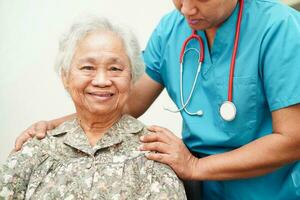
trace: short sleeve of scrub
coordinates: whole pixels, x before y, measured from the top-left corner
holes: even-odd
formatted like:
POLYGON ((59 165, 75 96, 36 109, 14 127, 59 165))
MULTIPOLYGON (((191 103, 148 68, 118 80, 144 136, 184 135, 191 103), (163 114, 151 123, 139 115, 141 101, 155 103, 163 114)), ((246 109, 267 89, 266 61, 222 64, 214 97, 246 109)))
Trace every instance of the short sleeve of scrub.
POLYGON ((264 52, 261 57, 262 75, 264 82, 265 94, 271 111, 286 107, 300 103, 300 23, 299 14, 293 13, 294 12, 288 14, 281 20, 276 20, 269 29, 267 33, 265 34, 261 48, 262 52, 264 52))
POLYGON ((164 85, 163 80, 160 74, 161 62, 162 53, 161 51, 162 49, 161 44, 162 46, 161 39, 160 31, 161 29, 162 23, 160 22, 153 32, 149 40, 145 50, 143 52, 143 57, 146 67, 146 72, 152 79, 161 84, 164 85))

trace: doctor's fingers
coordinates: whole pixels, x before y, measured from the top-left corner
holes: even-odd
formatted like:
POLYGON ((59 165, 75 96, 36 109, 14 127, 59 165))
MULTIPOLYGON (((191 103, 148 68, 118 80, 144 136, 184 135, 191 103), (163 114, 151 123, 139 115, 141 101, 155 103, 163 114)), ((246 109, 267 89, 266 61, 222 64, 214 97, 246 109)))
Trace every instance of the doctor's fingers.
POLYGON ((170 150, 170 145, 166 144, 167 143, 157 142, 152 142, 150 143, 145 143, 141 145, 140 144, 139 150, 144 151, 149 151, 162 153, 167 154, 171 153, 170 150))
POLYGON ((170 156, 169 154, 157 153, 151 152, 153 153, 150 153, 146 154, 146 158, 150 160, 152 160, 162 163, 166 164, 170 166, 171 165, 171 161, 170 156))
POLYGON ((152 132, 148 134, 140 137, 140 141, 144 143, 158 142, 165 143, 166 143, 166 144, 170 142, 170 139, 165 135, 159 132, 152 132))
POLYGON ((19 151, 22 147, 25 142, 29 139, 33 137, 32 136, 31 134, 32 134, 31 130, 26 130, 19 136, 18 136, 15 142, 15 151, 19 151))
POLYGON ((40 121, 38 122, 33 125, 34 129, 34 134, 33 132, 34 136, 35 136, 39 139, 43 139, 46 135, 47 130, 52 128, 49 127, 48 129, 49 124, 48 126, 49 123, 46 121, 40 121))
POLYGON ((32 125, 24 131, 23 131, 19 137, 18 136, 15 142, 15 150, 18 151, 22 148, 23 145, 27 140, 36 136, 38 139, 42 139, 44 138, 46 134, 47 128, 48 125, 46 121, 40 121, 32 125))
POLYGON ((148 130, 152 132, 160 133, 160 135, 163 135, 169 139, 176 139, 180 140, 174 133, 169 130, 169 129, 154 125, 147 127, 148 130))

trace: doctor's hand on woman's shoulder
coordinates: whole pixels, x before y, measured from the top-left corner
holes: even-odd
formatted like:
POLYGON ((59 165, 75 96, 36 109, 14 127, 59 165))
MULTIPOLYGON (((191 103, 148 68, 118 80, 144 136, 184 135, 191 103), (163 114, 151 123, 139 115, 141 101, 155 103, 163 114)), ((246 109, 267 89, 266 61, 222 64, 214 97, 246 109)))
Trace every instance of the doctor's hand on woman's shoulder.
POLYGON ((31 138, 36 137, 39 139, 43 139, 45 137, 46 133, 46 131, 55 128, 51 123, 50 121, 40 121, 33 124, 21 133, 17 138, 15 142, 15 151, 19 151, 22 147, 22 146, 27 140, 31 138))
POLYGON ((199 159, 191 154, 191 153, 181 139, 175 135, 169 130, 165 128, 158 126, 151 126, 147 128, 150 132, 150 133, 141 137, 140 139, 143 144, 138 148, 142 151, 151 151, 151 153, 146 154, 146 157, 151 160, 157 161, 168 165, 174 170, 178 177, 184 180, 196 180, 197 178, 196 172, 199 165, 199 159))
POLYGON ((75 114, 71 114, 71 115, 64 116, 64 117, 48 121, 40 121, 35 123, 30 126, 20 134, 17 138, 15 142, 15 146, 14 150, 17 151, 19 151, 22 147, 25 142, 31 138, 36 137, 39 139, 43 139, 46 135, 46 132, 55 128, 65 121, 71 119, 75 117, 75 114))

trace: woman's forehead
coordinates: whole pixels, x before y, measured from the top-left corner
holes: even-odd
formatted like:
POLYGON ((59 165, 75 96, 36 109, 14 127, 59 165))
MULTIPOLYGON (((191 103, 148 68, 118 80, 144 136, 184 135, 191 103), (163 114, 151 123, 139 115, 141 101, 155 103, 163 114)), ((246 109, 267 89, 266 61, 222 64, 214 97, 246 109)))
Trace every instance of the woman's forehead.
POLYGON ((74 55, 74 59, 78 60, 80 62, 86 62, 95 63, 101 61, 109 62, 114 63, 118 63, 127 62, 128 56, 122 40, 115 33, 106 31, 104 32, 99 32, 91 33, 84 37, 78 44, 74 55))
POLYGON ((111 55, 104 53, 101 55, 97 56, 97 53, 95 56, 91 55, 83 56, 79 58, 77 62, 80 63, 91 63, 96 64, 100 61, 107 63, 117 63, 122 64, 124 61, 124 59, 119 56, 115 55, 111 55))
POLYGON ((88 33, 78 42, 77 47, 86 47, 86 46, 90 48, 91 47, 99 47, 116 48, 116 47, 124 49, 124 44, 122 38, 114 32, 110 31, 102 30, 104 31, 96 31, 88 33))

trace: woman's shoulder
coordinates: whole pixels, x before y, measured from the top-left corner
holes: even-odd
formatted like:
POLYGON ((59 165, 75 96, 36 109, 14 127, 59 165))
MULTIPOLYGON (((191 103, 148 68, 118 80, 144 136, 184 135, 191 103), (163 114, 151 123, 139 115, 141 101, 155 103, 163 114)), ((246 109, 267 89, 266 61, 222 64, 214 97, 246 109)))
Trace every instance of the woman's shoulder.
POLYGON ((131 157, 136 157, 142 154, 143 153, 138 150, 138 148, 141 144, 140 140, 139 138, 143 135, 147 134, 147 132, 146 125, 139 120, 129 115, 124 115, 119 121, 112 131, 114 134, 118 135, 122 138, 122 142, 119 146, 116 152, 115 151, 116 155, 121 155, 131 157))
POLYGON ((55 149, 57 146, 63 144, 63 143, 65 139, 68 135, 68 133, 72 133, 73 131, 79 127, 79 126, 76 119, 72 119, 64 122, 58 126, 54 129, 47 131, 46 137, 42 140, 46 140, 43 142, 46 143, 51 147, 55 149))
POLYGON ((130 115, 126 115, 128 114, 125 115, 124 114, 118 122, 116 127, 119 129, 123 129, 124 132, 132 134, 136 134, 142 131, 145 127, 145 125, 139 120, 130 115))
POLYGON ((67 121, 66 121, 61 124, 55 128, 51 130, 47 131, 47 136, 52 138, 55 137, 63 137, 64 135, 72 130, 78 126, 77 120, 76 119, 72 119, 67 121))
POLYGON ((139 137, 145 134, 146 127, 144 123, 143 123, 139 120, 129 115, 123 115, 122 117, 112 131, 113 132, 114 132, 117 134, 121 134, 124 143, 131 143, 136 144, 133 146, 137 145, 138 141, 139 141, 139 137))
POLYGON ((52 151, 58 148, 57 147, 60 142, 59 138, 63 137, 65 135, 66 131, 65 130, 73 123, 70 121, 64 123, 58 127, 48 132, 45 138, 41 139, 39 139, 35 137, 30 139, 24 143, 21 150, 16 152, 11 153, 7 159, 8 165, 14 167, 13 163, 17 163, 15 162, 22 163, 20 166, 34 166, 36 167, 40 165, 44 160, 48 158, 51 153, 56 151, 52 151))

